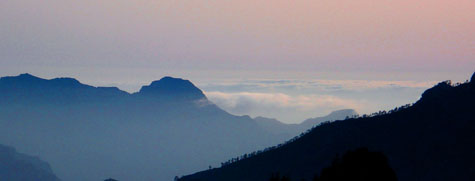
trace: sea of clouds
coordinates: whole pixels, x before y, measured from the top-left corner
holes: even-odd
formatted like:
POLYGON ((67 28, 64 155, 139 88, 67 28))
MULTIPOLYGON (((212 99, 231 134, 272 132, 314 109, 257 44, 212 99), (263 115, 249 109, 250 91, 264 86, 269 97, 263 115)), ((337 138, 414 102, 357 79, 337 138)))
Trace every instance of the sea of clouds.
POLYGON ((423 91, 436 83, 432 81, 381 81, 359 80, 226 80, 226 81, 201 84, 198 86, 205 91, 206 96, 213 102, 222 108, 234 114, 240 115, 261 116, 276 118, 287 123, 298 123, 308 118, 322 116, 329 113, 334 110, 351 108, 362 114, 391 109, 397 106, 415 102, 420 96, 423 91))

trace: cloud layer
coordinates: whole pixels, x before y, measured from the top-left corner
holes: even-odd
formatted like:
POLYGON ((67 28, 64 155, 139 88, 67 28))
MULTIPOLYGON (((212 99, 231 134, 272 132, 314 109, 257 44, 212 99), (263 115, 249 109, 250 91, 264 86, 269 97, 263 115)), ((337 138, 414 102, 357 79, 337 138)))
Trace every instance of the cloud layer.
POLYGON ((379 81, 357 80, 267 80, 237 80, 215 81, 211 83, 199 85, 199 87, 203 88, 208 98, 213 102, 224 109, 234 114, 242 115, 261 116, 276 118, 282 121, 290 123, 296 123, 308 118, 325 115, 334 110, 351 108, 361 113, 371 113, 377 111, 390 109, 405 104, 415 102, 423 91, 436 83, 432 81, 379 81))
POLYGON ((240 114, 238 115, 248 114, 254 116, 261 116, 274 117, 287 122, 296 122, 303 121, 304 119, 312 117, 321 112, 329 112, 333 110, 348 108, 357 108, 362 106, 362 104, 356 101, 348 99, 344 99, 328 95, 304 95, 294 96, 282 93, 267 93, 245 92, 232 93, 218 92, 204 92, 210 100, 222 108, 234 114, 240 114), (313 112, 318 109, 318 113, 313 112), (296 114, 300 114, 300 116, 296 116, 296 114))

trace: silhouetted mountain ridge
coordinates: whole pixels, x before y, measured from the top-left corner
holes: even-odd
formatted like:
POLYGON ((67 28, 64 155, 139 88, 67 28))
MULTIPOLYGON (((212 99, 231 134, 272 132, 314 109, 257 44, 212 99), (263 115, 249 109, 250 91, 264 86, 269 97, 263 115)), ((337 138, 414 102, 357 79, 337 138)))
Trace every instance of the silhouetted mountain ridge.
POLYGON ((48 86, 57 87, 92 87, 80 83, 78 80, 72 78, 68 78, 66 77, 50 79, 50 80, 40 78, 27 73, 26 73, 16 76, 12 76, 4 77, 0 78, 0 83, 4 84, 3 86, 7 85, 21 87, 25 88, 30 87, 28 88, 37 87, 44 87, 48 86))
POLYGON ((355 110, 351 109, 343 109, 341 110, 333 111, 329 114, 325 116, 312 118, 307 119, 298 124, 286 124, 276 119, 272 118, 268 118, 259 116, 254 119, 258 125, 268 131, 281 136, 282 138, 281 142, 286 141, 302 133, 323 122, 328 121, 340 120, 344 119, 348 117, 352 117, 359 114, 355 110))
POLYGON ((26 73, 18 76, 4 77, 0 79, 0 143, 11 145, 25 153, 37 154, 49 162, 59 177, 65 180, 96 180, 111 177, 121 180, 170 180, 176 175, 193 172, 201 169, 219 165, 220 161, 248 152, 276 144, 293 137, 300 133, 282 134, 282 130, 268 131, 249 116, 238 116, 230 114, 209 101, 200 89, 187 80, 169 77, 165 77, 142 88, 139 92, 130 94, 113 87, 96 87, 83 84, 71 78, 42 79, 26 73))
POLYGON ((0 98, 5 101, 13 104, 24 103, 23 99, 28 97, 28 103, 66 104, 93 101, 102 101, 105 99, 112 99, 128 95, 128 92, 122 91, 115 87, 96 87, 83 84, 77 80, 72 78, 64 78, 44 79, 28 74, 23 74, 16 76, 4 77, 0 78, 0 98))
POLYGON ((341 110, 333 111, 328 115, 323 117, 311 118, 303 121, 301 124, 302 125, 308 129, 324 121, 328 121, 341 120, 345 119, 347 117, 351 117, 358 114, 355 110, 351 109, 343 109, 341 110))
POLYGON ((191 100, 195 100, 206 99, 206 97, 201 90, 188 80, 166 76, 161 79, 157 81, 153 81, 149 86, 143 86, 137 94, 142 95, 154 97, 158 97, 164 99, 170 99, 191 100))

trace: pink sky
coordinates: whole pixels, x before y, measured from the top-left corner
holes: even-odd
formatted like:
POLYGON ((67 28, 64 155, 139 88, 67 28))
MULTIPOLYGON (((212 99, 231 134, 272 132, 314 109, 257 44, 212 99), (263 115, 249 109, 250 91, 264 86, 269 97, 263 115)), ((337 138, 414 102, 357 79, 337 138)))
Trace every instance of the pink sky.
POLYGON ((385 0, 372 1, 368 0, 288 1, 279 0, 271 1, 252 0, 226 1, 171 1, 87 0, 81 1, 59 0, 31 1, 21 0, 7 1, 0 1, 0 72, 5 70, 21 72, 27 67, 37 66, 66 68, 73 69, 77 67, 142 67, 164 70, 209 70, 302 71, 387 72, 459 72, 465 75, 475 70, 475 1, 471 0, 448 1, 444 0, 393 1, 385 0))

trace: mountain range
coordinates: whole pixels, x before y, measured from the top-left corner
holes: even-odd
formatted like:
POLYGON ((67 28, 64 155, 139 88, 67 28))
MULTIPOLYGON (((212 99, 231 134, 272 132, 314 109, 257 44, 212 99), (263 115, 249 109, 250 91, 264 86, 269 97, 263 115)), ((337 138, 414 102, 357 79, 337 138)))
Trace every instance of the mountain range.
POLYGON ((307 133, 285 144, 237 159, 221 167, 200 172, 180 178, 179 181, 262 181, 269 180, 276 173, 284 176, 288 180, 311 180, 317 175, 321 174, 322 170, 333 163, 336 156, 355 149, 363 148, 384 154, 388 158, 387 162, 394 171, 398 180, 436 181, 455 180, 464 181, 475 180, 475 73, 468 82, 453 84, 449 81, 442 82, 425 91, 417 102, 396 108, 389 111, 382 111, 374 114, 322 124, 312 129, 307 133))
POLYGON ((114 87, 97 87, 86 85, 72 78, 43 79, 29 74, 0 78, 0 143, 10 145, 23 152, 33 155, 38 155, 47 160, 58 177, 65 180, 99 180, 107 178, 114 178, 120 180, 172 180, 174 176, 193 172, 218 165, 222 161, 246 152, 260 149, 283 142, 323 121, 342 119, 356 113, 352 110, 335 112, 326 117, 307 120, 302 124, 291 125, 283 124, 278 121, 260 117, 253 119, 248 116, 237 116, 228 113, 209 101, 201 90, 187 80, 170 77, 165 77, 141 88, 137 93, 129 93, 114 87))

